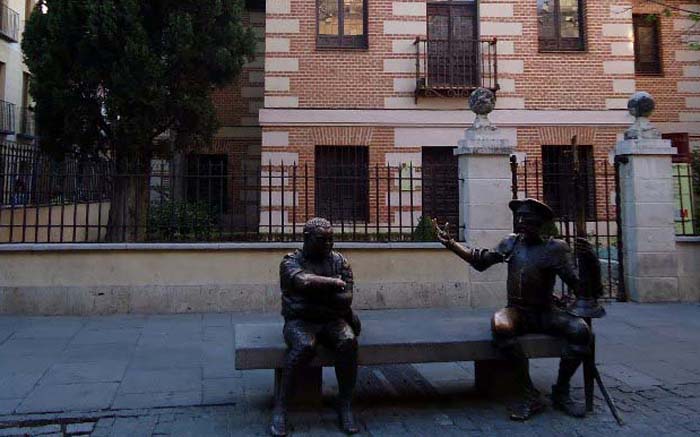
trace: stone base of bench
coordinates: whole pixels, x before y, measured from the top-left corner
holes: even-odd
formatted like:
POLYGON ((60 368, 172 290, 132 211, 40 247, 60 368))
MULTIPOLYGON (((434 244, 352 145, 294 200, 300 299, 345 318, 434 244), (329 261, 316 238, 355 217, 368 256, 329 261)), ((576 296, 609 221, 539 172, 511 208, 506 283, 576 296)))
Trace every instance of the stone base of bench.
MULTIPOLYGON (((483 360, 475 362, 475 387, 482 394, 488 396, 506 396, 516 394, 520 385, 517 379, 520 374, 516 369, 517 364, 507 360, 483 360)), ((294 404, 317 405, 321 403, 322 395, 322 367, 308 367, 302 370, 297 378, 297 383, 290 402, 294 404)), ((274 385, 274 394, 280 389, 284 370, 275 368, 274 385)))
MULTIPOLYGON (((475 388, 482 394, 489 396, 504 396, 516 394, 518 389, 522 386, 523 382, 518 379, 524 374, 516 368, 521 364, 506 360, 482 360, 474 362, 475 374, 475 388)), ((526 364, 526 369, 529 375, 529 359, 526 364)))

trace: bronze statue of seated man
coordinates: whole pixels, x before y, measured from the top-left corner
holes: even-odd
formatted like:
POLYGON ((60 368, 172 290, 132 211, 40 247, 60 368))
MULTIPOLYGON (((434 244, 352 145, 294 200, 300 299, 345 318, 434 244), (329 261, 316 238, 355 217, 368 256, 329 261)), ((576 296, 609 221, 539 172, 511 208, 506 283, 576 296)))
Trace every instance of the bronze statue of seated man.
MULTIPOLYGON (((507 290, 507 306, 494 314, 491 322, 494 344, 511 359, 517 362, 520 400, 513 408, 511 416, 512 420, 525 420, 543 409, 544 405, 539 398, 539 394, 532 384, 527 369, 527 358, 517 340, 518 336, 530 333, 544 333, 565 338, 566 344, 560 363, 557 382, 552 388, 552 402, 554 407, 576 417, 585 417, 585 405, 572 400, 569 393, 570 380, 582 362, 591 352, 592 335, 589 327, 582 318, 572 315, 555 303, 554 287, 557 276, 576 292, 581 284, 574 266, 571 250, 564 240, 541 237, 541 227, 552 220, 554 215, 550 207, 534 199, 513 200, 509 205, 515 216, 515 234, 507 235, 495 249, 473 249, 460 245, 443 229, 435 224, 440 242, 479 271, 484 271, 496 263, 508 263, 507 290)), ((577 239, 577 252, 582 252, 590 262, 597 263, 597 259, 590 246, 585 240, 577 239)))
POLYGON ((282 294, 282 312, 285 322, 283 334, 288 347, 281 387, 277 390, 270 429, 273 436, 284 436, 287 432, 287 412, 288 400, 294 387, 298 371, 309 364, 315 355, 317 345, 321 344, 335 353, 335 368, 339 389, 338 413, 341 429, 350 435, 359 431, 350 408, 357 377, 357 358, 358 348, 357 337, 360 333, 360 321, 351 309, 353 294, 353 275, 348 261, 340 254, 333 250, 333 232, 330 222, 321 218, 313 218, 304 225, 304 249, 286 255, 280 265, 280 279, 282 294))

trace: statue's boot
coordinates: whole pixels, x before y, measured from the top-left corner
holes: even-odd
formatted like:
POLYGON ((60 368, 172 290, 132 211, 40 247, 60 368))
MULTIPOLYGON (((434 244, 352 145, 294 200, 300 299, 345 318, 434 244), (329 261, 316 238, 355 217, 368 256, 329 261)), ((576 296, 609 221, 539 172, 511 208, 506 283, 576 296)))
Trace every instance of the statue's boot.
POLYGON ((353 340, 343 343, 339 349, 335 368, 339 391, 339 400, 338 404, 339 424, 340 428, 347 434, 354 434, 359 432, 359 428, 355 420, 352 410, 352 399, 357 377, 357 342, 353 340))
POLYGON ((347 434, 355 434, 359 432, 359 427, 356 422, 352 410, 351 401, 344 399, 340 399, 338 407, 339 421, 339 425, 343 432, 347 434))
POLYGON ((272 418, 270 426, 270 435, 277 437, 283 437, 287 435, 287 417, 286 410, 282 408, 275 407, 273 410, 272 418))
POLYGON ((560 410, 573 417, 585 418, 586 412, 585 404, 573 400, 570 396, 570 380, 581 363, 581 359, 577 358, 562 358, 560 362, 559 375, 556 383, 552 388, 551 400, 554 408, 560 410))
POLYGON ((527 390, 526 394, 523 398, 512 405, 510 407, 511 412, 510 419, 516 421, 525 421, 544 410, 545 406, 540 397, 538 391, 533 388, 531 390, 527 390))
POLYGON ((521 398, 509 406, 510 412, 510 419, 516 421, 524 421, 545 409, 545 403, 541 400, 539 391, 534 387, 529 374, 529 364, 528 359, 517 339, 510 339, 497 343, 501 350, 513 363, 515 367, 516 376, 517 392, 521 398))
POLYGON ((277 387, 277 393, 275 393, 274 405, 272 413, 272 417, 270 427, 270 435, 275 436, 287 436, 287 398, 293 383, 293 375, 291 375, 289 371, 285 371, 282 378, 282 382, 280 387, 277 387))

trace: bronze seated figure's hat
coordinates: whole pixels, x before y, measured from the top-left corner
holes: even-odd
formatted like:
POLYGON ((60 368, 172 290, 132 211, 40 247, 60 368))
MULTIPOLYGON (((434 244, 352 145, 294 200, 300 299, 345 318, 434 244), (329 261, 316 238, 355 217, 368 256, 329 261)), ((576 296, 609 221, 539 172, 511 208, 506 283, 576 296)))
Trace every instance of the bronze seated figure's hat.
POLYGON ((542 221, 548 221, 553 219, 555 215, 553 211, 549 206, 542 202, 538 200, 530 198, 520 199, 513 200, 509 203, 509 207, 516 215, 521 208, 526 207, 539 216, 544 220, 542 221))

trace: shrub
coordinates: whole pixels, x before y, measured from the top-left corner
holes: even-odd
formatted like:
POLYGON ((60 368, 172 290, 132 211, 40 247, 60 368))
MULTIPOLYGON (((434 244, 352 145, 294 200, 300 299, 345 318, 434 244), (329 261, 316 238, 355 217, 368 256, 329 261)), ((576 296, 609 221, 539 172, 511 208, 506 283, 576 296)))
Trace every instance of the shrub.
POLYGON ((169 200, 162 203, 152 204, 149 211, 148 239, 154 241, 172 241, 176 240, 199 241, 210 239, 214 229, 214 220, 210 213, 209 205, 204 202, 197 203, 169 200))
POLYGON ((417 225, 414 232, 414 241, 431 242, 438 241, 436 232, 433 226, 431 218, 426 216, 421 216, 417 225))

